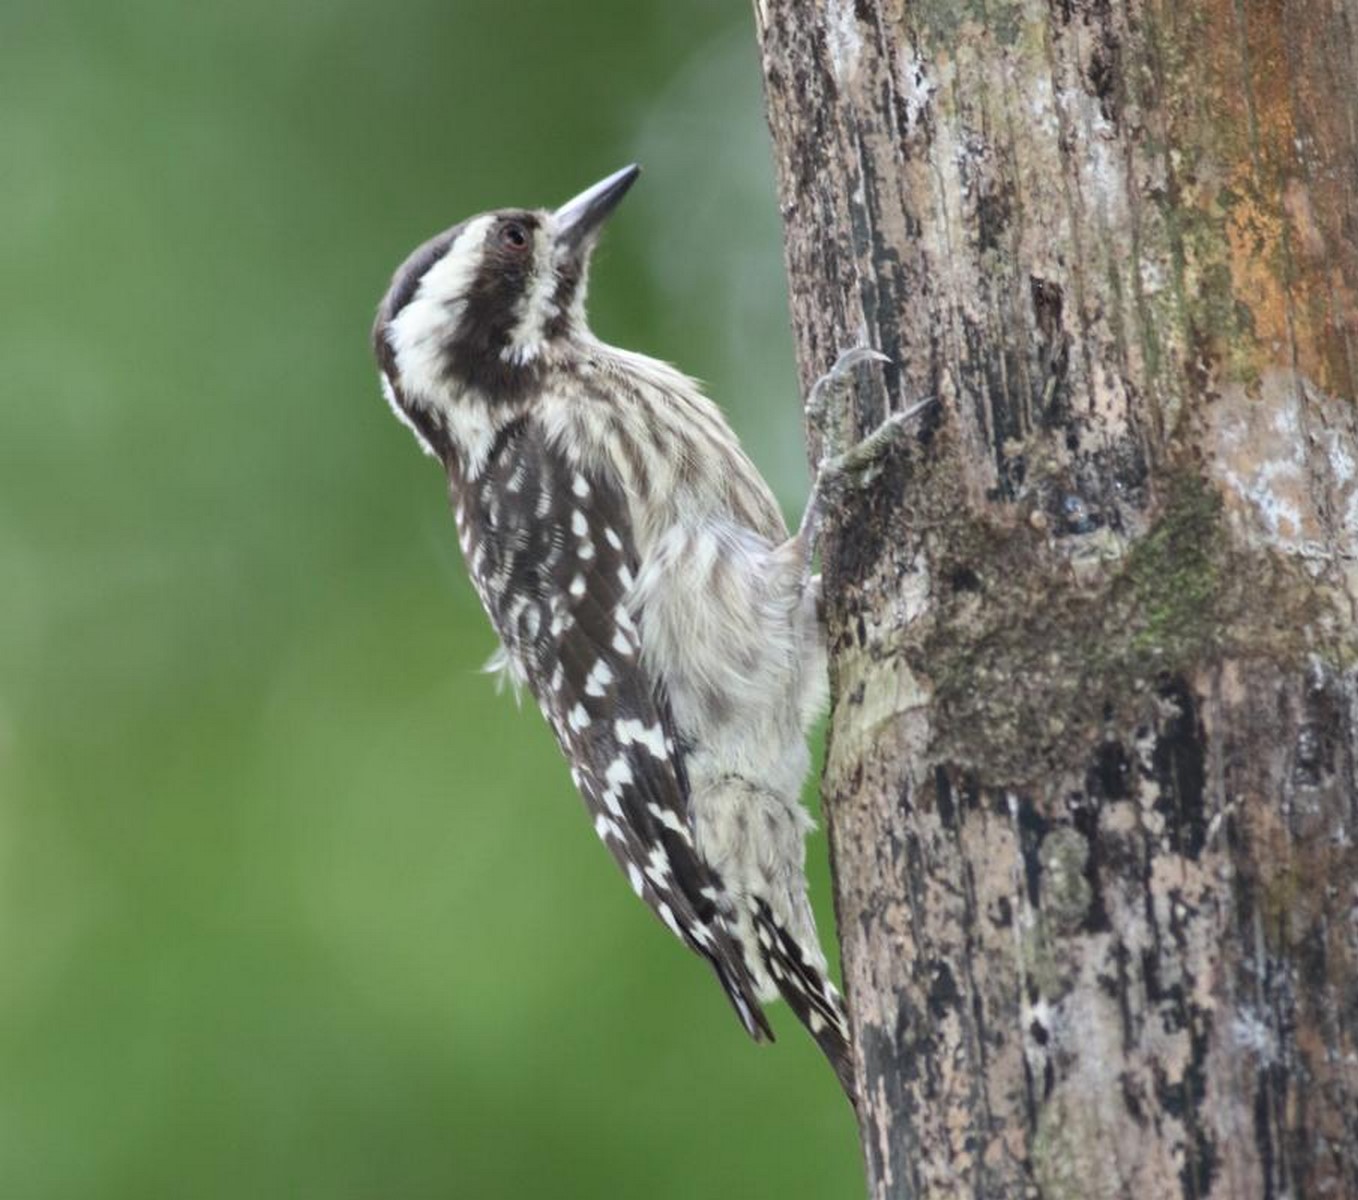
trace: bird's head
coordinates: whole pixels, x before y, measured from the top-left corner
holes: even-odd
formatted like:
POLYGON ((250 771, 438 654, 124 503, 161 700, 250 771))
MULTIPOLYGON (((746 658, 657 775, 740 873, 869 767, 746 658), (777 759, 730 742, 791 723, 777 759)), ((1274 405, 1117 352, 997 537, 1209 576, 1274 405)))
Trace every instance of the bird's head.
POLYGON ((373 341, 385 383, 406 407, 435 407, 469 391, 492 403, 521 396, 536 383, 554 348, 585 328, 584 301, 589 260, 604 221, 640 174, 640 167, 632 165, 614 173, 554 210, 503 209, 475 216, 434 237, 411 254, 396 273, 377 313, 373 341))

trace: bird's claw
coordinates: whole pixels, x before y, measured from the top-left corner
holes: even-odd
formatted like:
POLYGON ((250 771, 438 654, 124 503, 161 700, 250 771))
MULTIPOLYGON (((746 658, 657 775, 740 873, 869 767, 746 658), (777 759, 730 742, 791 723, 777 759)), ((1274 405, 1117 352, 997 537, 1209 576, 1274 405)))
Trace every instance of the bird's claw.
POLYGON ((871 362, 890 362, 890 357, 870 347, 859 345, 841 352, 829 370, 819 377, 810 390, 805 408, 808 421, 816 431, 829 454, 833 456, 847 449, 843 420, 836 421, 831 428, 829 405, 830 398, 841 393, 853 379, 853 372, 858 366, 871 362))
POLYGON ((816 381, 806 401, 806 418, 818 435, 822 451, 808 503, 796 539, 803 554, 803 571, 808 579, 818 537, 821 513, 828 493, 842 487, 850 480, 861 481, 912 418, 935 401, 932 397, 887 417, 872 433, 850 445, 846 407, 842 405, 832 414, 827 399, 842 390, 858 366, 870 362, 890 362, 889 357, 871 348, 859 346, 842 352, 829 370, 816 381))
POLYGON ((892 361, 889 356, 873 348, 865 346, 855 346, 841 352, 827 374, 833 379, 842 379, 854 368, 862 363, 875 361, 884 363, 892 361))

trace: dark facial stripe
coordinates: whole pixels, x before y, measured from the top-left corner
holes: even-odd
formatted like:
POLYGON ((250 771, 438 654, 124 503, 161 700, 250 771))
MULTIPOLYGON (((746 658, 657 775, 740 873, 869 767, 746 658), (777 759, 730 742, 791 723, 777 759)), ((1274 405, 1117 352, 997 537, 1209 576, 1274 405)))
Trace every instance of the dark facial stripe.
POLYGON ((527 210, 507 210, 499 214, 488 232, 483 258, 464 295, 460 319, 445 345, 445 364, 449 376, 493 401, 516 401, 540 384, 542 369, 539 363, 506 362, 502 356, 519 319, 518 308, 531 279, 535 264, 531 248, 528 253, 500 240, 500 231, 508 221, 523 227, 532 247, 541 216, 527 210))

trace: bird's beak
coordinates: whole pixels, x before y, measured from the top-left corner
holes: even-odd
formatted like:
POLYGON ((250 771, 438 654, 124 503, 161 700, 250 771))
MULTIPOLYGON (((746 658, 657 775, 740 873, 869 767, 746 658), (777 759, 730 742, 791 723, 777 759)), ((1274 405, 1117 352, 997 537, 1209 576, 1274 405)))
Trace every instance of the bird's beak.
POLYGON ((584 191, 557 209, 553 215, 554 237, 558 246, 569 252, 577 252, 591 242, 592 238, 641 173, 640 165, 632 164, 610 175, 584 191))

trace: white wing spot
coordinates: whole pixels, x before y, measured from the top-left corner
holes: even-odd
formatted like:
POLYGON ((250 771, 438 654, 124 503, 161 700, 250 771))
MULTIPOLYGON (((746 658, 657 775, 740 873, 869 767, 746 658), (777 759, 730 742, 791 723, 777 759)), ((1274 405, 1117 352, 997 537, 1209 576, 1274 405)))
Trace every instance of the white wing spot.
POLYGON ((535 639, 540 631, 541 617, 541 611, 538 605, 532 604, 523 615, 523 636, 530 640, 535 639))
POLYGON ((651 815, 662 824, 683 837, 686 842, 689 838, 689 832, 674 812, 653 803, 648 805, 651 815))
POLYGON ((580 509, 573 510, 571 524, 572 532, 578 537, 584 537, 588 532, 588 522, 584 513, 580 509))
POLYGON ((577 574, 573 579, 569 587, 570 595, 576 598, 582 597, 585 593, 586 589, 586 582, 583 574, 577 574))
POLYGON ((607 785, 602 792, 602 801, 617 817, 622 815, 620 800, 621 790, 635 781, 630 765, 624 756, 619 755, 610 764, 605 773, 605 781, 607 785))
POLYGON ((584 475, 576 472, 573 481, 572 489, 574 495, 579 498, 583 499, 588 497, 590 493, 590 487, 584 475))
POLYGON ((668 857, 662 847, 655 847, 650 851, 649 860, 644 872, 660 887, 668 887, 667 882, 671 869, 668 857))
POLYGON ((568 722, 572 730, 579 731, 589 726, 591 719, 587 711, 582 704, 577 703, 572 709, 568 717, 568 722))
POLYGON ((655 758, 666 759, 666 751, 664 731, 660 725, 644 726, 640 720, 630 719, 617 719, 614 728, 615 735, 624 745, 639 744, 648 749, 655 758))
POLYGON ((657 913, 668 927, 677 935, 683 937, 682 932, 669 905, 662 901, 657 904, 656 909, 657 913))
POLYGON ((604 531, 605 538, 613 549, 621 551, 623 547, 622 539, 612 527, 606 527, 604 531))
POLYGON ((619 629, 615 634, 611 644, 614 651, 624 657, 630 657, 634 652, 634 647, 632 641, 623 630, 619 629))
POLYGON ((611 838, 618 841, 622 841, 622 831, 615 821, 606 815, 601 813, 595 818, 595 830, 598 837, 605 841, 611 838))
POLYGON ((610 666, 601 658, 591 670, 585 682, 585 691, 588 696, 603 697, 606 687, 615 680, 610 666))
POLYGON ((627 871, 629 882, 634 892, 640 897, 643 893, 644 881, 641 873, 634 863, 627 864, 627 871))

